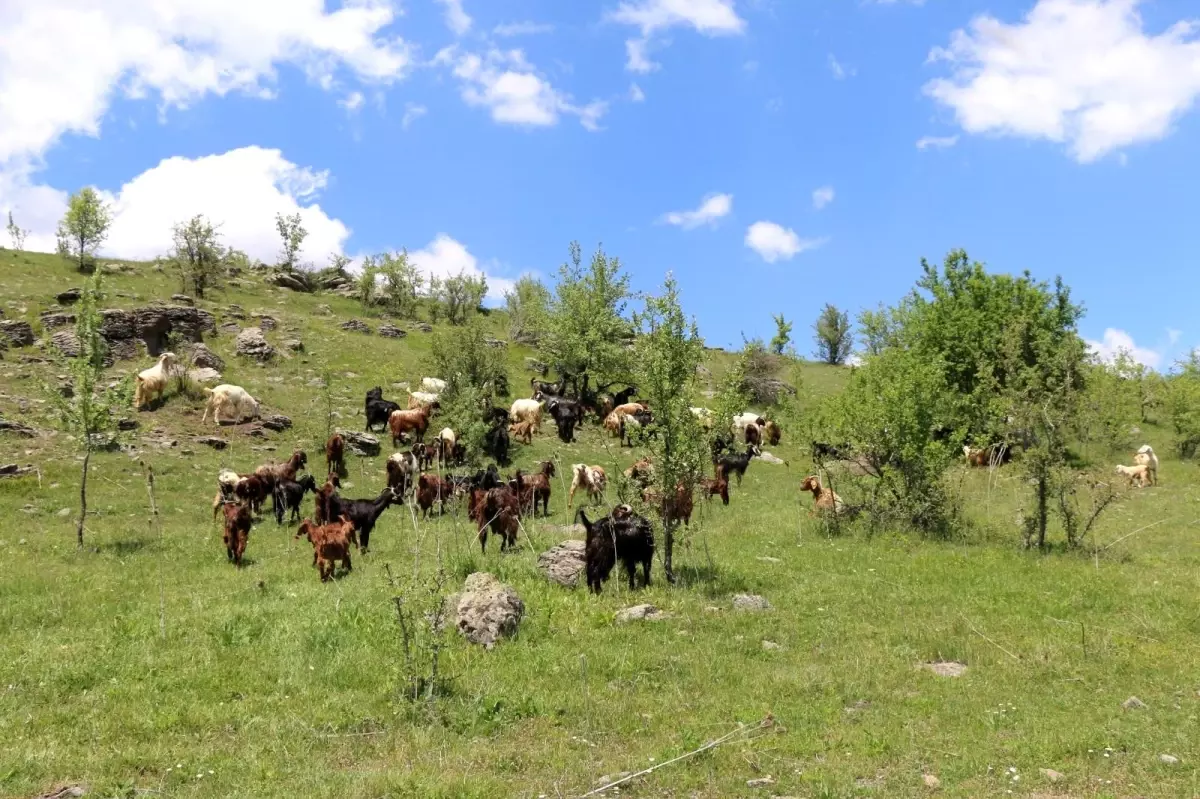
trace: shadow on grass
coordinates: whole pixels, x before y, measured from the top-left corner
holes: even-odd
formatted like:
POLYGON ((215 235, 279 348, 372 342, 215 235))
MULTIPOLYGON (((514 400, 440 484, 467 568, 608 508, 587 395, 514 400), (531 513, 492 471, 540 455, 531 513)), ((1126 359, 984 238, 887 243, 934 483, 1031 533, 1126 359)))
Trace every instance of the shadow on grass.
POLYGON ((144 538, 136 539, 119 540, 101 544, 99 550, 106 554, 110 554, 120 557, 124 557, 136 554, 146 548, 152 543, 151 539, 144 538))
POLYGON ((707 597, 716 597, 749 592, 750 586, 742 575, 715 564, 686 564, 676 569, 677 586, 691 590, 699 590, 707 597))

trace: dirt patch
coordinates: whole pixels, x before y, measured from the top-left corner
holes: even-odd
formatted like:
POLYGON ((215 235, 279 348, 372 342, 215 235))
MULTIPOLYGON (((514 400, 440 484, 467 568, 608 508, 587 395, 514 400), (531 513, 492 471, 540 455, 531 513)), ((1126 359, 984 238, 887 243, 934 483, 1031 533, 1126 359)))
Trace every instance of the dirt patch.
POLYGON ((951 661, 938 661, 918 664, 917 668, 928 670, 941 677, 951 677, 955 678, 963 676, 968 671, 968 666, 962 663, 951 661))

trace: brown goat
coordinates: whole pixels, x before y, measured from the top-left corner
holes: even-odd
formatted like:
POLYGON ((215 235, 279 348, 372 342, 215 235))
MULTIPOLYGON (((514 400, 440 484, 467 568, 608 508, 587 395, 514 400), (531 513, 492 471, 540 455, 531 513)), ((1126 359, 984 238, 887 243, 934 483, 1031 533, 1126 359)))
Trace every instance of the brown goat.
POLYGON ((421 474, 417 483, 416 494, 417 504, 422 510, 422 517, 426 518, 429 511, 436 502, 440 507, 440 512, 444 514, 446 500, 452 497, 454 489, 449 481, 437 475, 431 474, 421 474))
POLYGON ((336 524, 320 525, 306 519, 301 523, 295 538, 307 537, 313 547, 313 564, 317 569, 322 582, 328 581, 333 575, 336 561, 340 561, 344 569, 349 572, 352 568, 350 554, 354 537, 354 525, 343 516, 336 524))
POLYGON ((515 438, 519 440, 523 440, 525 444, 531 444, 535 426, 534 422, 527 420, 514 422, 510 425, 509 430, 510 434, 515 438))
POLYGON ((522 477, 520 484, 522 488, 519 495, 521 510, 532 509, 532 515, 536 518, 539 500, 541 502, 544 516, 549 516, 548 504, 551 494, 551 485, 550 478, 555 477, 556 471, 553 461, 543 461, 539 472, 531 475, 522 477))
POLYGON ((720 496, 724 505, 729 505, 729 500, 728 481, 725 476, 722 468, 718 467, 716 471, 716 477, 712 479, 705 478, 701 479, 700 484, 701 488, 704 493, 707 500, 711 500, 712 496, 720 496))
POLYGON ((648 488, 643 491, 643 498, 645 502, 659 510, 663 515, 664 523, 680 520, 686 525, 690 525, 690 520, 693 510, 693 502, 692 493, 684 482, 678 482, 672 495, 664 503, 659 491, 653 487, 648 488))
POLYGON ((644 489, 648 487, 653 478, 654 472, 653 462, 648 458, 644 458, 637 461, 624 472, 624 476, 636 483, 644 489))
POLYGON ((522 485, 518 476, 518 488, 516 492, 507 487, 491 489, 486 492, 479 515, 480 525, 478 536, 482 552, 486 552, 486 544, 489 530, 501 538, 501 553, 515 545, 520 524, 520 511, 518 498, 522 485))
POLYGON ((346 474, 345 457, 345 438, 341 435, 336 433, 327 440, 325 448, 325 453, 327 465, 326 473, 335 473, 339 475, 346 474))
POLYGON ((240 502, 225 502, 224 507, 224 528, 223 539, 227 552, 227 559, 237 566, 241 567, 252 523, 252 517, 248 504, 240 502))
POLYGON ((763 433, 767 441, 770 446, 778 446, 781 440, 781 428, 774 420, 767 420, 763 428, 763 433))
POLYGON ((392 439, 393 447, 397 446, 405 434, 412 432, 418 441, 422 441, 429 424, 429 420, 432 412, 431 406, 417 409, 393 411, 389 418, 388 423, 392 439))
POLYGON ((335 473, 330 473, 325 484, 316 492, 314 518, 317 525, 323 525, 329 522, 329 500, 336 493, 336 489, 340 487, 340 477, 335 473))
POLYGON ((846 509, 844 502, 833 490, 823 487, 818 476, 810 475, 802 482, 800 487, 802 491, 810 491, 814 497, 814 504, 812 513, 832 511, 836 514, 842 514, 846 509))

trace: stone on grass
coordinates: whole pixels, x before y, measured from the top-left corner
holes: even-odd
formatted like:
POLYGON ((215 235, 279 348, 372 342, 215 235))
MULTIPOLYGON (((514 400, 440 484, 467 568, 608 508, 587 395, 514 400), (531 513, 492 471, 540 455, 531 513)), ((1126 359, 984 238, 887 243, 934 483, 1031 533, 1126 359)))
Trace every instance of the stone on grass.
POLYGON ((343 437, 350 452, 361 457, 375 457, 381 454, 381 446, 380 439, 376 436, 360 432, 342 429, 337 429, 337 433, 343 437))
POLYGON ((291 352, 298 353, 304 351, 304 344, 300 339, 294 338, 284 340, 283 344, 284 348, 291 352))
POLYGON ((1174 765, 1179 763, 1179 759, 1175 756, 1168 754, 1164 753, 1159 755, 1159 761, 1167 765, 1174 765))
POLYGON ((225 439, 213 436, 199 436, 194 439, 195 442, 199 444, 205 445, 217 450, 223 450, 227 447, 228 443, 225 439))
POLYGON ((963 676, 969 668, 966 665, 958 662, 950 661, 937 661, 918 664, 918 668, 924 669, 930 671, 938 676, 955 678, 963 676))
POLYGON ((72 288, 56 295, 57 302, 62 305, 71 305, 78 301, 82 295, 82 288, 72 288))
POLYGON ((748 788, 764 788, 772 786, 777 782, 769 775, 765 777, 747 780, 746 784, 748 788))
POLYGON ((771 609, 771 605, 767 599, 759 595, 745 594, 738 594, 733 596, 732 605, 735 610, 750 611, 763 611, 771 609))
POLYGON ((7 339, 8 344, 14 347, 22 347, 32 345, 35 340, 31 325, 23 320, 0 320, 0 338, 7 339))
POLYGON ((368 335, 372 333, 371 328, 363 321, 356 319, 351 319, 340 324, 339 327, 343 330, 363 333, 368 335))
POLYGON ((1126 710, 1139 710, 1148 708, 1146 704, 1136 696, 1131 696, 1122 703, 1122 707, 1126 710))
POLYGON ((255 327, 251 327, 241 330, 236 339, 236 351, 239 356, 246 357, 262 362, 268 361, 275 356, 275 350, 267 341, 261 328, 255 327))
POLYGON ((176 302, 189 306, 194 306, 195 302, 193 298, 187 295, 179 293, 171 295, 170 299, 176 302))
POLYGON ((462 593, 452 598, 456 628, 472 643, 479 644, 490 650, 502 638, 514 635, 517 631, 524 612, 524 603, 511 587, 502 583, 489 573, 477 572, 467 576, 462 593))
POLYGON ((225 369, 225 363, 222 358, 215 353, 202 343, 194 345, 191 353, 190 362, 191 367, 208 368, 220 371, 225 369))
POLYGON ((418 330, 424 333, 432 333, 433 329, 432 325, 428 323, 419 323, 415 326, 418 330))
POLYGON ((542 553, 538 559, 538 567, 548 579, 565 587, 572 588, 576 587, 585 568, 585 542, 580 540, 567 540, 542 553))
POLYGON ((922 779, 926 787, 932 790, 940 787, 940 779, 936 776, 932 774, 924 774, 922 779))
POLYGON ((7 420, 0 418, 0 432, 9 433, 26 438, 35 438, 37 435, 37 431, 31 427, 15 421, 7 420))
POLYGON ((54 330, 76 323, 76 316, 70 313, 46 311, 40 314, 40 320, 44 330, 54 330))
POLYGON ((670 618, 670 614, 659 609, 655 606, 650 604, 640 604, 621 610, 615 614, 615 620, 619 623, 627 623, 633 621, 658 621, 670 618))
POLYGON ((261 417, 260 422, 261 426, 269 430, 276 432, 281 432, 292 427, 292 420, 287 416, 280 414, 268 414, 261 417))
POLYGON ((218 383, 222 378, 221 373, 215 369, 206 367, 187 370, 186 375, 187 379, 194 383, 200 384, 211 383, 218 383))
POLYGON ((1064 778, 1064 775, 1052 769, 1047 768, 1043 768, 1039 771, 1044 777, 1052 783, 1058 782, 1064 778))
POLYGON ((391 324, 385 323, 380 326, 378 330, 378 335, 387 338, 394 338, 398 339, 406 336, 407 332, 391 324))
POLYGON ((266 331, 270 331, 276 329, 278 322, 274 317, 264 314, 256 315, 257 326, 266 331))
POLYGON ((779 651, 783 649, 783 646, 776 642, 764 639, 761 643, 762 649, 766 651, 779 651))
POLYGON ((776 465, 786 465, 786 461, 783 460, 769 452, 764 451, 759 455, 754 457, 754 459, 767 464, 776 465))
POLYGON ((47 793, 39 795, 36 799, 72 799, 85 796, 87 792, 85 785, 67 785, 69 786, 57 787, 47 793))

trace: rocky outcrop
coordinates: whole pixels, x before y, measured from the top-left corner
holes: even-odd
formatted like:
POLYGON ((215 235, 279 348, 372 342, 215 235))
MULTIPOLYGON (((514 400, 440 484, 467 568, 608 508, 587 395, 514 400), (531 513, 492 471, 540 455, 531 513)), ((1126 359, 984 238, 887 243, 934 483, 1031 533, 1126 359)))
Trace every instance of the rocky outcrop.
POLYGON ((290 339, 286 339, 282 344, 284 348, 291 352, 296 353, 303 352, 305 348, 302 340, 295 338, 290 339))
POLYGON ((491 649, 500 639, 516 634, 524 612, 524 603, 511 587, 502 583, 491 574, 476 572, 466 578, 462 593, 452 598, 456 628, 471 642, 491 649))
POLYGON ((46 311, 40 314, 40 319, 43 330, 54 330, 76 323, 76 316, 71 313, 46 311))
POLYGON ((170 299, 175 302, 189 306, 194 306, 195 302, 193 298, 184 294, 179 293, 171 295, 170 299))
POLYGON ((566 540, 540 555, 538 559, 538 568, 548 579, 565 587, 572 588, 576 587, 585 567, 585 542, 580 540, 566 540))
POLYGON ((291 428, 293 424, 290 418, 281 414, 268 414, 260 418, 260 424, 267 429, 278 433, 291 428))
POLYGON ((407 332, 393 325, 385 323, 379 327, 378 334, 382 337, 399 339, 406 336, 407 332))
POLYGON ((149 355, 157 356, 168 349, 168 337, 173 336, 192 343, 202 341, 203 333, 216 333, 215 318, 206 311, 192 307, 177 305, 152 305, 129 310, 109 309, 101 311, 102 319, 101 334, 114 349, 118 358, 139 357, 137 349, 128 345, 116 346, 117 342, 127 342, 131 344, 136 340, 143 342, 149 355))
POLYGON ((261 362, 270 361, 275 355, 275 350, 266 339, 261 328, 251 327, 242 330, 238 334, 236 340, 236 351, 239 356, 249 358, 261 362))
POLYGON ((351 319, 338 326, 343 330, 358 332, 366 334, 371 334, 372 332, 371 328, 365 323, 357 319, 351 319))
POLYGON ((70 358, 78 357, 80 350, 80 342, 74 330, 70 329, 56 331, 50 338, 50 343, 54 347, 64 356, 70 358))
POLYGON ((82 295, 82 290, 79 288, 72 288, 56 295, 56 301, 62 305, 71 305, 78 301, 82 295))
POLYGON ((191 352, 190 366, 196 368, 208 368, 220 371, 224 370, 226 366, 222 358, 215 353, 202 343, 195 345, 191 352))
POLYGON ((338 428, 337 433, 345 439, 346 446, 352 453, 361 457, 375 457, 381 455, 381 444, 379 439, 372 435, 338 428))
POLYGON ((33 428, 17 422, 0 418, 0 432, 13 434, 25 438, 35 438, 38 432, 33 428))
POLYGON ((32 345, 35 339, 32 329, 29 323, 22 320, 0 320, 0 338, 6 339, 8 344, 14 347, 22 347, 32 345))
POLYGON ((274 317, 264 314, 260 314, 256 316, 257 327, 259 327, 264 331, 272 331, 278 327, 278 322, 274 317))
POLYGON ((312 289, 300 273, 284 272, 274 272, 268 276, 265 280, 268 284, 298 292, 311 292, 312 289))

